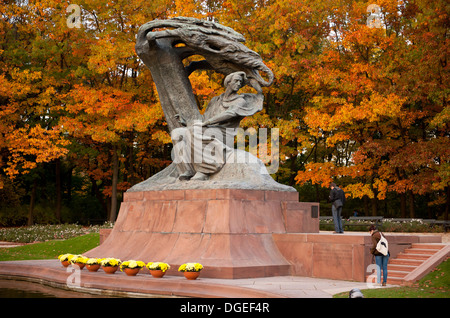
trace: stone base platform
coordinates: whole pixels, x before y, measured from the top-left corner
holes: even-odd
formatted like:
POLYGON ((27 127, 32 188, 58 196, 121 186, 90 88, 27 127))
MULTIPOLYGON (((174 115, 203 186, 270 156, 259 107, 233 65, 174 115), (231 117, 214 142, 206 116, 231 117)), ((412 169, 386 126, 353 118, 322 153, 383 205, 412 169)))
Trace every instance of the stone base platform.
POLYGON ((110 234, 101 245, 84 254, 90 257, 114 257, 123 260, 132 259, 146 262, 153 261, 165 262, 175 267, 187 262, 200 262, 205 268, 201 276, 213 278, 246 278, 290 275, 291 265, 283 256, 273 238, 273 234, 304 233, 319 233, 319 203, 298 203, 298 193, 291 191, 280 191, 225 189, 194 190, 173 190, 126 192, 116 223, 110 234))
MULTIPOLYGON (((206 278, 207 269, 203 270, 198 280, 190 281, 178 275, 177 269, 174 265, 162 279, 153 278, 145 268, 135 277, 130 277, 119 271, 112 275, 104 273, 101 269, 93 274, 84 269, 80 272, 79 285, 68 287, 67 282, 77 283, 76 277, 72 282, 75 274, 73 270, 64 268, 57 259, 45 260, 7 261, 0 262, 0 278, 35 282, 54 287, 97 295, 127 297, 165 297, 228 298, 297 298, 330 297, 334 293, 348 291, 354 288, 366 288, 365 278, 367 265, 371 263, 371 257, 368 250, 370 246, 370 236, 366 233, 357 233, 333 234, 329 232, 318 233, 284 233, 273 234, 273 241, 283 258, 290 264, 290 275, 254 278, 228 279, 206 278)), ((414 243, 441 243, 441 237, 437 235, 409 235, 393 233, 385 233, 389 241, 392 258, 414 243)), ((109 234, 105 242, 111 238, 109 234)))
MULTIPOLYGON (((371 237, 368 232, 345 232, 345 234, 332 234, 332 232, 321 232, 319 233, 298 233, 274 234, 274 240, 279 250, 286 260, 292 264, 291 271, 291 275, 298 276, 365 282, 367 277, 371 273, 367 272, 368 266, 374 263, 374 259, 370 251, 372 244, 371 237)), ((389 243, 390 260, 396 258, 399 253, 401 253, 415 243, 441 243, 441 236, 432 234, 426 235, 419 235, 399 233, 384 233, 389 243)))
MULTIPOLYGON (((353 232, 338 234, 319 232, 319 204, 298 202, 298 192, 282 191, 221 189, 185 190, 138 191, 126 193, 115 226, 112 230, 101 232, 101 245, 85 253, 88 257, 114 257, 123 260, 159 261, 171 264, 171 275, 183 275, 176 270, 182 264, 188 262, 199 262, 205 267, 201 276, 206 278, 233 279, 284 276, 299 276, 364 282, 368 274, 367 269, 373 261, 370 253, 371 241, 369 233, 353 232)), ((392 259, 415 243, 441 243, 441 237, 434 235, 416 235, 385 233, 388 240, 392 259)))
MULTIPOLYGON (((328 231, 324 231, 319 233, 295 233, 273 234, 273 239, 278 249, 283 256, 291 265, 289 275, 295 277, 307 277, 338 280, 365 282, 368 275, 367 269, 374 261, 370 253, 371 239, 368 233, 356 232, 347 232, 344 234, 334 234, 328 231)), ((434 234, 384 233, 389 241, 390 254, 391 254, 390 260, 396 258, 398 254, 403 252, 413 244, 418 243, 442 243, 442 236, 434 234)), ((100 242, 105 241, 111 232, 111 229, 102 229, 100 232, 100 242)))

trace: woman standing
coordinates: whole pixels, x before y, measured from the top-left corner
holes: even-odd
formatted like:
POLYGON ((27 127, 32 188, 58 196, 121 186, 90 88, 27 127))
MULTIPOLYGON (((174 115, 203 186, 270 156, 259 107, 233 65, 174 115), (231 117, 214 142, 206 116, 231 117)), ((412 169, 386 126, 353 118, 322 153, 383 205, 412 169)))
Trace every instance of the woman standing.
POLYGON ((369 229, 372 239, 372 246, 370 251, 375 257, 375 262, 377 266, 377 284, 380 284, 381 280, 381 269, 383 272, 383 281, 382 286, 386 286, 386 283, 388 274, 387 267, 390 254, 387 251, 387 255, 384 255, 377 250, 377 246, 382 236, 382 233, 378 231, 374 225, 371 225, 369 229))

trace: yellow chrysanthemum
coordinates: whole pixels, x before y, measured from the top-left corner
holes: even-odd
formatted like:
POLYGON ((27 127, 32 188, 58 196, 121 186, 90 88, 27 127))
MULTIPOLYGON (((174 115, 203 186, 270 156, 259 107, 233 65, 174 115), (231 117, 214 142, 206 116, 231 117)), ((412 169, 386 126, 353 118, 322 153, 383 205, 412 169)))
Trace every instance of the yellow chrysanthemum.
POLYGON ((141 268, 145 267, 147 265, 145 263, 141 261, 137 261, 137 266, 141 268))
POLYGON ((121 261, 120 259, 110 258, 105 258, 101 261, 101 265, 104 266, 116 266, 120 265, 121 261))
POLYGON ((58 259, 61 261, 70 261, 70 260, 74 255, 67 253, 68 254, 63 254, 58 256, 58 259))
POLYGON ((150 262, 147 264, 147 268, 150 270, 160 270, 164 272, 170 269, 170 265, 166 263, 160 262, 150 262))
POLYGON ((200 271, 204 268, 203 267, 200 263, 184 263, 186 264, 182 264, 179 268, 178 271, 185 272, 185 271, 190 272, 195 272, 200 271))
POLYGON ((74 256, 70 258, 70 262, 73 263, 78 263, 85 264, 87 262, 88 258, 82 255, 72 255, 74 256))
POLYGON ((141 261, 129 260, 121 263, 120 267, 121 271, 123 268, 142 268, 146 266, 147 265, 143 262, 141 261))
POLYGON ((86 262, 86 264, 91 265, 100 264, 100 263, 102 259, 96 258, 89 258, 86 262))

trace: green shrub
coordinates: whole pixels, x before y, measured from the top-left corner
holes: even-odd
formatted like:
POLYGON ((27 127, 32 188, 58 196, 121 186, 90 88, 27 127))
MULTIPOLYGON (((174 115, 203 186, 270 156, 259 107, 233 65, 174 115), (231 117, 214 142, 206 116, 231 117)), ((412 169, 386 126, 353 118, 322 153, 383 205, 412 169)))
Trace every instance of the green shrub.
MULTIPOLYGON (((428 223, 424 222, 420 219, 413 219, 406 221, 399 221, 395 219, 384 219, 383 221, 381 230, 385 232, 404 232, 409 233, 413 232, 420 233, 434 233, 443 232, 444 230, 442 225, 435 225, 433 226, 428 223)), ((369 226, 354 226, 346 227, 345 225, 352 224, 360 224, 364 221, 357 220, 353 220, 343 219, 344 223, 345 230, 354 231, 359 231, 364 232, 368 231, 369 226)), ((320 220, 320 230, 325 231, 334 231, 334 224, 332 219, 328 220, 320 220)))
POLYGON ((28 260, 45 259, 56 259, 59 255, 64 254, 69 252, 73 254, 81 254, 99 245, 99 233, 91 233, 89 234, 83 235, 63 240, 55 240, 15 247, 0 249, 0 261, 28 260))
POLYGON ((41 242, 52 240, 62 240, 90 233, 98 233, 100 228, 107 228, 112 227, 112 223, 105 223, 105 225, 99 226, 93 226, 85 227, 75 224, 45 225, 37 225, 13 228, 0 228, 0 241, 24 243, 41 242))
POLYGON ((27 223, 28 216, 28 212, 24 208, 23 206, 2 206, 0 209, 0 226, 18 226, 23 225, 27 223))
POLYGON ((439 232, 443 232, 442 226, 432 226, 428 223, 423 222, 421 219, 414 219, 407 221, 400 221, 393 219, 383 219, 383 231, 388 232, 423 232, 428 233, 439 232))

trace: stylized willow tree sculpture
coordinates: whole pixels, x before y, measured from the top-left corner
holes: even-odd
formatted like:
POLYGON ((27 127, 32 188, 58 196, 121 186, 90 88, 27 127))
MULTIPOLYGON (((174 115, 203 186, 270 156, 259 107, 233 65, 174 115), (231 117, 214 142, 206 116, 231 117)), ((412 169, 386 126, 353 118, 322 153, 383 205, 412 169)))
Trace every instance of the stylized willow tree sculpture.
MULTIPOLYGON (((203 119, 198 107, 189 78, 191 73, 199 69, 209 69, 227 75, 238 72, 244 72, 248 81, 260 95, 262 87, 270 86, 274 78, 272 71, 264 64, 259 54, 244 46, 245 38, 232 29, 216 23, 192 18, 177 17, 172 19, 162 20, 153 20, 141 26, 137 36, 136 51, 141 59, 150 70, 157 89, 160 100, 170 133, 184 125, 191 127, 195 122, 203 119), (192 62, 185 67, 183 60, 194 55, 203 56, 203 60, 192 62)), ((138 191, 197 188, 225 188, 266 189, 286 191, 295 191, 295 189, 278 183, 270 176, 263 162, 255 157, 256 163, 245 161, 249 153, 237 149, 235 153, 237 159, 235 163, 227 161, 220 170, 209 175, 208 181, 179 183, 180 172, 176 163, 172 162, 168 167, 144 181, 133 186, 129 191, 138 191)), ((272 139, 272 145, 276 142, 272 139)))
POLYGON ((270 86, 273 81, 273 73, 263 62, 259 54, 251 50, 244 45, 245 39, 242 35, 229 28, 216 23, 191 18, 177 17, 166 20, 154 20, 141 26, 137 35, 136 52, 150 70, 158 92, 161 103, 170 131, 181 126, 175 115, 180 114, 186 119, 188 124, 201 118, 188 76, 197 69, 211 69, 226 75, 238 71, 244 71, 249 79, 252 78, 257 80, 261 86, 270 86), (185 68, 182 61, 192 55, 202 55, 205 60, 193 62, 185 68), (260 71, 266 73, 267 81, 260 75, 260 71))

